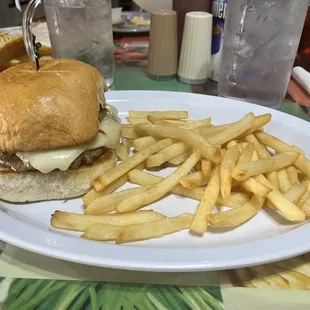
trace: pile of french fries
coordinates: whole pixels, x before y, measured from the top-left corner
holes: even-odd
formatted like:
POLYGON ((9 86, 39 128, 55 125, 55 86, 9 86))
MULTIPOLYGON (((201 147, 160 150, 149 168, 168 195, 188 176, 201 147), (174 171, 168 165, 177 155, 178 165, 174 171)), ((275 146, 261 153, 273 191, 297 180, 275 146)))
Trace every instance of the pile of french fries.
POLYGON ((268 213, 277 213, 293 224, 304 221, 310 214, 310 161, 301 149, 296 146, 288 144, 265 132, 263 127, 271 121, 271 114, 256 116, 250 112, 237 122, 221 125, 213 125, 210 118, 199 120, 188 120, 188 113, 184 111, 129 111, 128 124, 123 124, 122 143, 117 153, 123 158, 117 166, 101 175, 93 181, 93 188, 82 198, 85 206, 84 214, 78 214, 56 211, 50 220, 54 228, 84 232, 81 237, 89 240, 114 241, 118 244, 161 237, 165 235, 187 229, 191 234, 201 236, 210 228, 230 228, 237 227, 249 220, 264 208, 272 209, 268 213), (152 210, 140 209, 172 194, 197 200, 196 214, 184 213, 174 217, 168 217, 152 210), (177 167, 169 176, 164 178, 146 171, 154 169, 160 170, 168 167, 177 167), (118 191, 128 181, 141 186, 118 191))

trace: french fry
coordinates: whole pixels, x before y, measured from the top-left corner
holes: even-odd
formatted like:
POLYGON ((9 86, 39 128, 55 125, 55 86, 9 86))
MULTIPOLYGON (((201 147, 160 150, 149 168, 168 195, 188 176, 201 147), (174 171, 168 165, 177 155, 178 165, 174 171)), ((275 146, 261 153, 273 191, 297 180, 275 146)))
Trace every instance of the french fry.
MULTIPOLYGON (((289 145, 277 138, 264 132, 258 131, 254 133, 256 134, 255 135, 260 142, 265 145, 273 149, 277 153, 290 152, 294 151, 298 154, 300 154, 297 147, 291 148, 289 145)), ((310 177, 310 160, 305 157, 304 155, 300 155, 297 159, 294 163, 294 166, 305 174, 306 174, 309 179, 310 177)))
POLYGON ((133 125, 125 124, 123 124, 122 127, 122 136, 127 139, 136 139, 142 136, 143 136, 143 134, 136 132, 133 125))
POLYGON ((300 207, 302 206, 305 201, 309 198, 310 198, 310 192, 308 191, 306 191, 302 196, 300 200, 298 201, 297 206, 300 207))
POLYGON ((156 118, 152 116, 148 116, 147 118, 151 123, 156 124, 162 125, 173 126, 179 127, 192 130, 196 129, 198 127, 204 126, 209 127, 211 124, 211 118, 202 119, 202 120, 186 122, 178 123, 174 123, 168 120, 164 120, 156 118))
POLYGON ((193 214, 182 214, 182 215, 174 217, 167 218, 160 220, 147 223, 147 225, 143 225, 143 224, 125 227, 116 240, 117 245, 118 244, 154 238, 159 238, 165 235, 180 231, 189 228, 191 223, 193 219, 193 214))
MULTIPOLYGON (((304 221, 305 219, 305 214, 294 204, 290 201, 282 194, 278 191, 278 190, 274 189, 267 196, 267 198, 277 210, 281 211, 280 212, 287 220, 292 221, 304 221)), ((258 175, 256 179, 269 187, 272 187, 271 183, 262 175, 258 175)))
MULTIPOLYGON (((262 159, 266 159, 271 158, 271 156, 269 152, 267 151, 266 147, 261 144, 254 135, 255 134, 250 134, 244 137, 244 138, 247 142, 252 143, 257 153, 258 158, 262 160, 262 159)), ((265 174, 267 178, 276 189, 279 189, 277 173, 276 171, 273 171, 265 174)))
POLYGON ((194 131, 189 130, 181 128, 165 126, 157 125, 135 125, 138 130, 144 131, 148 134, 154 136, 167 137, 171 138, 178 139, 185 142, 193 148, 200 151, 202 156, 207 159, 211 160, 212 162, 219 163, 220 161, 220 154, 218 148, 211 144, 205 139, 194 131))
POLYGON ((299 183, 298 175, 297 170, 295 167, 296 166, 289 166, 287 169, 287 173, 291 184, 298 183, 299 183))
POLYGON ((217 134, 230 127, 233 123, 228 123, 228 124, 212 126, 201 126, 197 128, 197 132, 205 138, 207 138, 207 139, 217 134))
MULTIPOLYGON (((132 169, 128 174, 129 181, 132 183, 137 184, 142 186, 146 186, 155 184, 164 179, 163 178, 137 169, 132 169)), ((249 200, 249 196, 244 193, 231 192, 229 198, 225 201, 220 197, 218 197, 217 204, 220 205, 230 207, 232 208, 239 207, 249 200)), ((172 189, 170 193, 180 196, 190 198, 195 200, 200 201, 205 189, 203 188, 196 188, 192 190, 188 190, 179 184, 172 189)))
POLYGON ((138 209, 142 207, 159 199, 172 190, 179 182, 180 178, 189 173, 201 157, 200 153, 195 151, 189 158, 170 175, 166 178, 156 184, 146 191, 136 195, 130 197, 125 199, 118 203, 117 210, 119 213, 123 213, 133 211, 138 209))
POLYGON ((94 201, 100 197, 110 194, 115 191, 126 183, 128 180, 127 174, 124 174, 119 178, 115 180, 115 181, 111 183, 100 192, 98 192, 94 189, 92 189, 86 194, 82 197, 83 202, 85 206, 86 207, 92 203, 94 201))
POLYGON ((146 137, 141 137, 133 140, 132 143, 133 146, 136 151, 140 151, 152 145, 157 142, 158 142, 158 139, 155 138, 150 136, 144 136, 146 137))
POLYGON ((271 114, 268 113, 268 114, 261 115, 255 118, 254 124, 248 130, 244 132, 241 136, 242 137, 252 133, 261 128, 270 122, 271 118, 271 114))
POLYGON ((118 236, 122 231, 125 228, 122 226, 110 225, 97 223, 92 225, 81 235, 81 238, 90 240, 105 241, 112 241, 116 240, 118 236))
POLYGON ((242 150, 237 141, 236 140, 232 140, 228 142, 226 146, 227 149, 234 147, 234 146, 238 146, 239 152, 243 151, 242 150))
POLYGON ((188 159, 189 155, 190 156, 192 152, 193 151, 189 150, 169 160, 169 163, 173 165, 176 165, 177 166, 181 164, 188 159))
POLYGON ((275 189, 279 190, 278 176, 277 171, 273 171, 273 172, 266 173, 266 177, 268 180, 272 185, 275 189))
POLYGON ((187 151, 190 147, 187 143, 183 142, 177 142, 173 144, 153 155, 148 158, 146 162, 147 163, 147 167, 155 167, 160 166, 164 163, 177 156, 187 151))
POLYGON ((230 209, 230 210, 210 215, 208 219, 210 225, 213 227, 229 228, 238 226, 247 221, 257 214, 264 204, 265 198, 252 195, 252 196, 249 202, 239 208, 230 209))
POLYGON ((258 155, 255 149, 254 147, 254 149, 251 161, 254 162, 254 161, 258 161, 259 159, 258 155))
POLYGON ((284 194, 284 195, 288 200, 297 205, 307 190, 304 186, 298 183, 294 183, 284 194))
POLYGON ((250 134, 244 137, 244 139, 249 143, 251 143, 254 147, 258 155, 259 159, 267 159, 271 157, 271 156, 267 150, 257 139, 254 135, 255 134, 250 134))
POLYGON ((304 173, 309 179, 310 177, 310 160, 303 155, 300 155, 294 163, 294 166, 304 173))
POLYGON ((126 119, 129 123, 133 125, 142 124, 148 124, 151 122, 146 118, 140 118, 126 117, 126 119))
POLYGON ((84 211, 84 214, 91 215, 95 215, 107 213, 111 212, 116 210, 116 207, 119 202, 127 198, 140 193, 147 191, 150 187, 151 186, 147 186, 143 187, 133 188, 123 190, 121 191, 110 193, 112 194, 102 196, 93 201, 84 211))
POLYGON ((273 189, 255 179, 256 178, 250 177, 245 180, 239 183, 239 187, 243 188, 244 189, 248 192, 250 192, 257 196, 262 197, 266 197, 273 189))
POLYGON ((239 165, 245 163, 250 162, 252 158, 254 150, 254 148, 253 144, 247 144, 242 150, 239 157, 237 161, 237 165, 239 165))
POLYGON ((227 200, 223 200, 223 198, 219 196, 216 203, 218 205, 224 206, 232 208, 238 208, 242 206, 249 201, 250 198, 248 194, 244 193, 235 192, 231 192, 229 197, 227 200))
POLYGON ((203 172, 202 171, 198 171, 187 175, 181 178, 180 180, 180 184, 184 187, 189 190, 192 190, 196 188, 204 185, 207 184, 208 181, 210 176, 205 176, 203 172))
POLYGON ((279 188, 282 193, 284 193, 291 187, 291 183, 289 177, 285 168, 282 168, 277 171, 278 180, 279 188))
POLYGON ((202 157, 201 164, 201 169, 205 176, 209 176, 212 169, 212 165, 211 161, 207 160, 203 158, 202 157))
POLYGON ((211 144, 216 145, 220 145, 224 144, 233 139, 234 139, 242 134, 247 130, 253 125, 255 121, 255 117, 252 113, 248 113, 246 116, 237 122, 233 123, 230 127, 224 130, 213 136, 208 139, 211 144))
POLYGON ((300 155, 305 155, 305 152, 301 149, 295 145, 292 145, 290 146, 292 150, 297 151, 295 152, 302 154, 300 155))
POLYGON ((307 187, 307 189, 310 193, 310 180, 305 176, 302 180, 301 185, 303 185, 306 189, 307 187))
POLYGON ((308 218, 310 215, 310 198, 307 199, 307 200, 302 203, 300 207, 301 209, 307 216, 308 218))
POLYGON ((151 155, 170 145, 174 142, 172 139, 167 138, 159 141, 155 143, 147 148, 141 151, 136 153, 129 158, 122 161, 119 165, 112 169, 104 173, 93 181, 93 185, 96 191, 100 191, 104 189, 108 185, 129 171, 142 162, 151 155))
POLYGON ((165 216, 152 210, 146 210, 119 215, 120 214, 98 215, 87 215, 71 213, 61 211, 57 210, 52 216, 51 221, 51 225, 55 228, 59 229, 63 229, 75 231, 85 231, 92 225, 96 223, 106 224, 111 225, 126 226, 134 224, 154 221, 165 218, 165 216))
POLYGON ((294 163, 298 156, 298 154, 293 152, 286 152, 284 153, 278 154, 268 159, 259 160, 252 162, 240 164, 234 167, 231 174, 234 179, 241 181, 247 179, 248 177, 275 171, 279 169, 287 167, 294 163))
POLYGON ((188 118, 188 112, 186 111, 135 111, 129 110, 129 117, 136 118, 147 118, 147 116, 152 116, 161 119, 177 120, 186 119, 188 118))
POLYGON ((232 185, 232 181, 231 174, 232 170, 235 166, 240 153, 238 143, 227 150, 225 154, 222 159, 222 161, 220 165, 220 174, 221 194, 224 200, 228 199, 228 198, 230 194, 232 185))
POLYGON ((207 217, 212 214, 215 204, 219 196, 220 192, 220 170, 219 165, 212 170, 210 177, 210 179, 202 197, 192 223, 190 227, 190 231, 195 234, 203 234, 207 229, 208 222, 207 217))

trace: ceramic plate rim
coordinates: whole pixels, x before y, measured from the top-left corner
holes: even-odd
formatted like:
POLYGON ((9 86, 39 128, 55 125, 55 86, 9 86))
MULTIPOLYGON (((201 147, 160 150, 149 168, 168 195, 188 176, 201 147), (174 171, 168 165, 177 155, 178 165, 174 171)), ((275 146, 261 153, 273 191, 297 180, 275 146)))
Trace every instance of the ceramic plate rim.
MULTIPOLYGON (((184 271, 200 271, 219 270, 260 264, 288 258, 310 251, 310 241, 307 237, 310 233, 310 227, 309 223, 288 232, 274 236, 245 243, 215 247, 170 248, 164 247, 150 247, 146 248, 137 246, 116 246, 112 244, 100 243, 100 251, 105 254, 98 257, 98 242, 94 242, 78 239, 74 236, 64 235, 54 231, 49 232, 43 231, 42 235, 37 233, 39 229, 10 216, 0 209, 0 240, 30 251, 56 258, 83 264, 111 268, 142 271, 173 272, 184 271), (83 253, 74 245, 76 240, 87 249, 87 253, 83 253), (17 230, 15 225, 19 225, 17 230)), ((158 99, 175 100, 176 98, 184 100, 198 100, 207 99, 205 95, 178 92, 160 91, 111 91, 107 93, 108 101, 129 101, 148 96, 152 93, 153 98, 158 99)), ((217 101, 232 103, 239 107, 254 108, 262 113, 280 114, 285 118, 291 119, 295 117, 285 113, 239 101, 217 97, 207 96, 217 101)), ((296 117, 296 121, 310 127, 310 123, 296 117)))

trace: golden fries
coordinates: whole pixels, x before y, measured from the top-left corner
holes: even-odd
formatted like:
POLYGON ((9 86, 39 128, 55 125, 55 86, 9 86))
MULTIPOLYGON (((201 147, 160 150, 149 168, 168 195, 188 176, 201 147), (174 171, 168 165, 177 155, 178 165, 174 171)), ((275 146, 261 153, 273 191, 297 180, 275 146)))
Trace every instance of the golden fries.
POLYGON ((135 154, 131 157, 123 161, 117 166, 113 169, 108 171, 97 178, 93 181, 93 185, 96 191, 100 191, 104 189, 108 185, 139 164, 149 157, 151 155, 172 144, 173 140, 168 138, 159 141, 145 149, 135 154))
POLYGON ((254 148, 253 144, 247 144, 242 150, 239 157, 237 161, 237 165, 239 165, 245 163, 250 162, 252 158, 254 150, 254 148))
POLYGON ((260 197, 266 197, 272 190, 272 188, 260 182, 254 178, 252 177, 250 177, 245 180, 239 183, 239 186, 244 189, 248 192, 252 193, 260 197))
POLYGON ((217 165, 214 169, 211 174, 209 182, 202 197, 192 223, 190 227, 190 231, 195 234, 203 234, 207 230, 207 226, 208 222, 207 220, 208 216, 212 214, 214 207, 219 195, 220 191, 220 169, 217 165))
POLYGON ((298 183, 294 183, 284 194, 285 197, 293 203, 297 205, 305 193, 307 192, 307 188, 302 185, 298 183))
POLYGON ((146 137, 141 137, 133 140, 132 144, 133 146, 136 151, 140 151, 154 144, 154 143, 158 142, 158 139, 155 138, 150 136, 144 136, 146 137))
POLYGON ((112 225, 126 226, 139 223, 143 223, 165 218, 165 216, 152 210, 134 212, 121 215, 117 214, 101 215, 87 215, 71 213, 56 210, 51 219, 51 224, 54 228, 70 230, 75 231, 84 231, 88 229, 92 224, 98 223, 112 225))
POLYGON ((239 208, 236 208, 226 211, 210 215, 208 219, 209 222, 212 227, 216 227, 229 228, 238 226, 247 221, 251 218, 257 214, 264 204, 265 198, 253 195, 250 201, 245 204, 239 208))
POLYGON ((92 225, 81 235, 81 238, 88 239, 88 240, 107 241, 112 241, 116 240, 118 236, 124 228, 123 226, 109 225, 97 223, 92 225))
POLYGON ((116 210, 116 207, 119 202, 127 198, 146 191, 151 187, 148 186, 144 187, 132 188, 117 192, 114 192, 108 195, 105 195, 98 198, 90 204, 89 204, 87 208, 85 209, 84 214, 93 215, 108 213, 116 210))
POLYGON ((287 173, 291 184, 298 183, 299 183, 298 175, 297 170, 294 166, 289 166, 287 169, 287 173))
POLYGON ((117 212, 122 213, 133 211, 138 209, 144 206, 157 200, 166 194, 174 188, 178 184, 181 177, 188 174, 199 160, 201 157, 199 152, 194 152, 190 157, 169 176, 153 186, 146 191, 141 193, 125 199, 117 204, 117 212))
POLYGON ((84 204, 86 207, 94 201, 100 197, 107 195, 115 191, 126 183, 128 180, 127 174, 124 174, 104 188, 105 189, 100 192, 98 192, 94 189, 92 189, 86 194, 82 197, 84 204))
POLYGON ((218 149, 201 136, 195 132, 187 129, 157 125, 136 125, 136 129, 146 132, 151 135, 171 138, 178 139, 185 142, 189 145, 195 149, 200 151, 202 156, 207 159, 211 160, 212 162, 219 163, 220 161, 220 153, 218 149))
POLYGON ((129 117, 134 118, 147 118, 147 116, 152 116, 161 119, 176 120, 187 119, 188 117, 188 112, 186 111, 131 111, 130 109, 129 113, 129 117))
POLYGON ((203 158, 202 157, 201 164, 201 169, 205 176, 209 176, 212 169, 212 165, 211 161, 207 160, 203 158))
POLYGON ((84 214, 78 214, 56 211, 51 218, 51 225, 55 228, 84 232, 81 237, 88 240, 113 241, 118 244, 161 237, 187 228, 193 235, 203 235, 209 225, 215 228, 234 228, 250 220, 257 214, 264 205, 291 222, 301 222, 310 216, 310 161, 301 149, 296 146, 288 144, 264 131, 264 126, 271 121, 271 114, 255 116, 250 112, 238 121, 222 125, 211 124, 211 117, 198 120, 188 120, 188 113, 184 111, 130 111, 127 120, 130 124, 123 124, 120 145, 115 151, 121 162, 115 167, 96 178, 93 182, 94 188, 82 197, 85 207, 84 214), (152 210, 144 211, 135 211, 172 194, 197 201, 197 209, 195 215, 186 213, 180 208, 180 216, 168 217, 152 210), (145 167, 155 173, 166 168, 174 170, 166 178, 142 171, 145 167), (139 186, 117 190, 128 181, 139 186), (230 208, 227 212, 222 206, 230 208), (134 152, 129 152, 132 147, 134 152))
POLYGON ((169 160, 169 163, 173 165, 177 166, 181 164, 191 155, 192 151, 190 150, 188 151, 187 151, 169 160))
POLYGON ((279 169, 287 167, 294 163, 298 156, 298 154, 291 152, 286 152, 273 156, 272 158, 254 161, 254 162, 245 163, 237 165, 232 171, 232 177, 237 180, 240 181, 247 179, 248 177, 270 172, 275 171, 279 169))
POLYGON ((278 182, 280 191, 283 193, 284 193, 291 187, 291 183, 286 169, 284 168, 277 170, 277 172, 278 182))
POLYGON ((242 134, 247 130, 253 125, 255 121, 255 117, 253 113, 249 113, 243 118, 239 121, 235 123, 234 122, 231 126, 208 139, 211 144, 216 145, 220 145, 224 144, 233 139, 234 139, 242 134))
POLYGON ((225 200, 229 197, 231 190, 232 182, 231 173, 236 163, 239 156, 239 145, 235 145, 233 146, 227 150, 222 159, 220 166, 220 174, 221 194, 223 199, 225 200))
POLYGON ((208 180, 209 180, 209 176, 205 176, 203 172, 202 171, 198 171, 185 176, 180 179, 180 183, 181 185, 189 190, 192 190, 196 188, 204 185, 207 184, 208 180))
POLYGON ((122 231, 118 236, 116 240, 117 244, 154 238, 159 238, 165 235, 180 231, 189 228, 193 218, 193 214, 185 214, 174 217, 166 218, 164 219, 148 223, 145 225, 143 224, 125 227, 122 231))
POLYGON ((147 167, 154 167, 159 166, 166 162, 183 153, 187 151, 190 147, 189 145, 183 142, 176 142, 155 154, 151 156, 147 159, 147 167))
POLYGON ((146 123, 147 124, 151 122, 146 118, 140 118, 126 117, 126 119, 130 124, 135 125, 140 124, 144 124, 146 123))
MULTIPOLYGON (((301 221, 305 220, 305 214, 294 204, 290 201, 276 189, 274 189, 267 195, 267 199, 272 203, 274 207, 281 212, 281 213, 287 220, 292 221, 301 221)), ((269 187, 273 187, 270 183, 264 176, 260 175, 256 178, 261 182, 269 187)))

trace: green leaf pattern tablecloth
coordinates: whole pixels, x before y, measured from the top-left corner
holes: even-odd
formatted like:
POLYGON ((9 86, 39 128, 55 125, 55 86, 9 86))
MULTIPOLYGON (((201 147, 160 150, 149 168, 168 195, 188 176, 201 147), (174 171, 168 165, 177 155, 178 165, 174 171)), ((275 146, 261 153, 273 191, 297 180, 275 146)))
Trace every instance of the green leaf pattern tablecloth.
MULTIPOLYGON (((202 309, 255 310, 293 309, 304 310, 310 310, 310 255, 304 255, 294 259, 268 265, 221 272, 202 272, 194 274, 163 274, 140 273, 102 269, 65 262, 41 256, 7 245, 0 241, 0 309, 15 310, 27 310, 38 309, 42 310, 79 309, 125 310, 129 309, 158 310, 165 309, 169 310, 184 309, 198 310, 202 309)), ((176 80, 161 82, 151 80, 146 77, 145 68, 145 59, 136 59, 128 65, 119 57, 116 72, 116 83, 113 87, 114 90, 165 90, 204 93, 216 95, 216 83, 209 82, 201 86, 191 86, 180 83, 176 80)), ((306 113, 288 97, 281 107, 282 111, 308 120, 306 113)))

